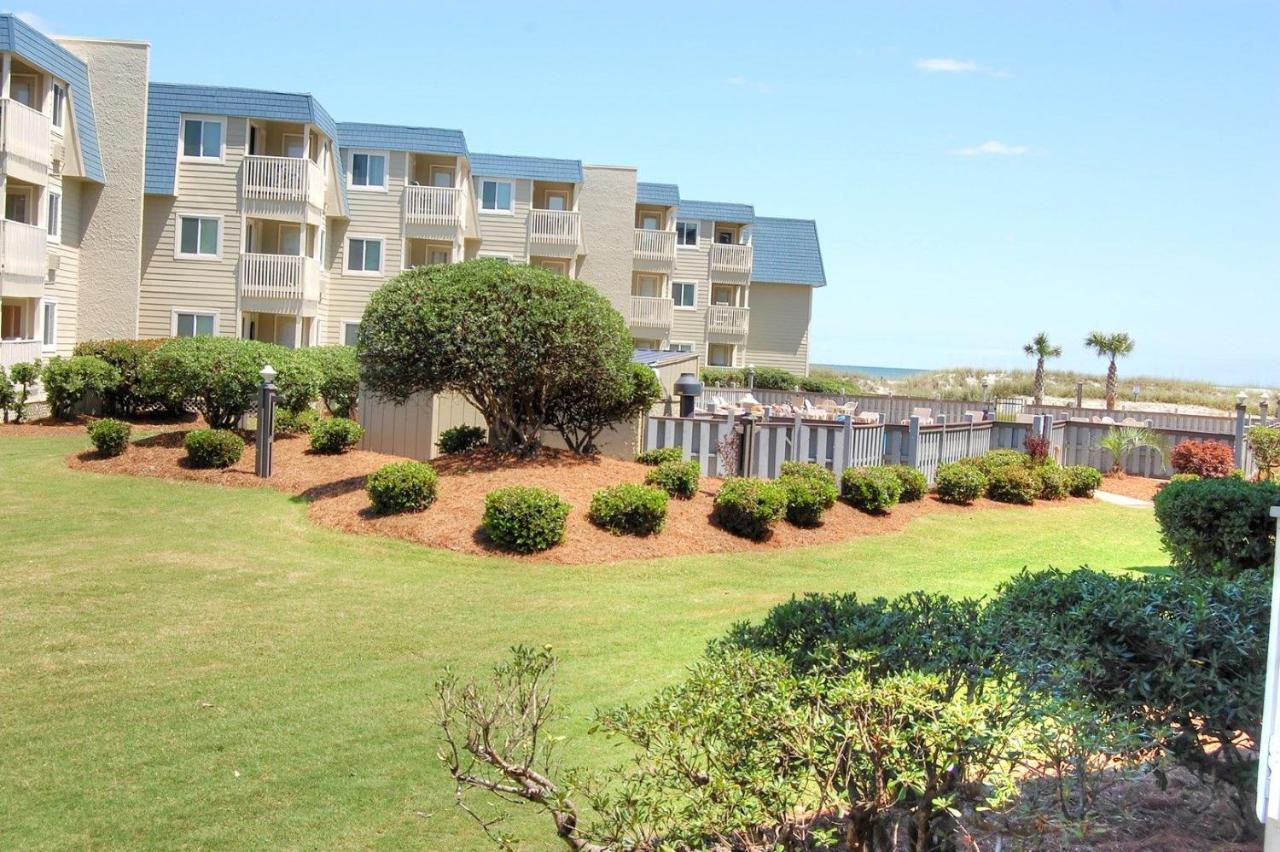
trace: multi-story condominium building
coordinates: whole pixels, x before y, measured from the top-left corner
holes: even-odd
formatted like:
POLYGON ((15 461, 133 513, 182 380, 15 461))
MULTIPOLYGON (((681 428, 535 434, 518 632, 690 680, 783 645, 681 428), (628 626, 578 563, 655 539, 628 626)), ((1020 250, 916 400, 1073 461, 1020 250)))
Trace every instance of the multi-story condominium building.
POLYGON ((638 347, 696 352, 707 365, 766 365, 807 372, 813 290, 826 284, 814 222, 758 216, 750 204, 685 200, 675 184, 641 182, 632 167, 586 165, 577 160, 471 153, 462 131, 335 121, 312 95, 147 82, 145 44, 46 38, 11 16, 1 16, 0 175, 7 189, 0 285, 4 363, 67 350, 88 337, 226 335, 300 346, 353 342, 367 298, 384 282, 409 267, 483 257, 542 266, 596 286, 626 318, 638 347))

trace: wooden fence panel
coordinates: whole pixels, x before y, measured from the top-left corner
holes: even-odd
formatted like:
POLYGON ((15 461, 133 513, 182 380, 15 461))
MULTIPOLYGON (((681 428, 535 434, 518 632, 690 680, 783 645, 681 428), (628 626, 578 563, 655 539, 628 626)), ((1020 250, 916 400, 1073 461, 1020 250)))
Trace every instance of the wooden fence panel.
POLYGON ((433 396, 428 393, 415 394, 402 404, 382 400, 362 386, 357 401, 357 418, 365 431, 359 445, 361 449, 420 460, 429 460, 432 455, 432 424, 434 405, 433 396))

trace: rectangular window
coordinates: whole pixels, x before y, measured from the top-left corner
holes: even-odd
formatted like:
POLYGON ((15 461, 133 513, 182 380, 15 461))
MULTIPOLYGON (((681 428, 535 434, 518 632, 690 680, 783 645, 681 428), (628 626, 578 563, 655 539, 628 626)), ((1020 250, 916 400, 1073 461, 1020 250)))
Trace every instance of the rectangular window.
POLYGON ((352 153, 351 158, 351 166, 350 179, 352 187, 377 188, 386 188, 386 156, 381 154, 365 153, 352 153))
POLYGON ((346 267, 348 271, 371 273, 381 272, 382 240, 378 239, 350 238, 348 242, 347 262, 346 267))
POLYGON ((450 251, 442 249, 432 249, 429 254, 429 265, 443 265, 450 263, 450 251))
POLYGON ((696 246, 698 241, 698 226, 697 222, 684 222, 678 221, 676 226, 677 236, 677 244, 683 246, 696 246))
POLYGON ((481 209, 492 211, 512 211, 512 185, 510 181, 482 180, 481 185, 481 209))
POLYGON ((180 337, 214 336, 215 315, 211 313, 176 312, 174 316, 174 335, 180 337))
POLYGON ((676 308, 692 308, 696 307, 696 295, 697 287, 696 283, 690 282, 673 282, 672 287, 673 303, 676 308))
POLYGON ((183 133, 183 147, 182 154, 184 159, 221 159, 222 149, 223 123, 219 120, 184 118, 183 133))
POLYGON ((48 236, 51 241, 59 241, 61 232, 61 197, 59 193, 51 192, 48 195, 47 228, 48 236))
POLYGON ((64 128, 64 118, 66 98, 66 88, 60 84, 54 84, 53 89, 52 114, 51 122, 54 127, 60 129, 64 128))
POLYGON ((359 322, 343 322, 343 345, 353 347, 357 345, 359 326, 359 322))
POLYGON ((178 256, 192 258, 216 258, 220 256, 220 219, 195 216, 179 216, 179 245, 178 256))
POLYGON ((668 351, 675 352, 689 353, 693 352, 693 343, 683 343, 671 342, 668 347, 668 351))
POLYGON ((50 351, 56 349, 57 341, 56 333, 57 327, 57 302, 43 301, 41 311, 41 335, 42 347, 44 351, 50 351))

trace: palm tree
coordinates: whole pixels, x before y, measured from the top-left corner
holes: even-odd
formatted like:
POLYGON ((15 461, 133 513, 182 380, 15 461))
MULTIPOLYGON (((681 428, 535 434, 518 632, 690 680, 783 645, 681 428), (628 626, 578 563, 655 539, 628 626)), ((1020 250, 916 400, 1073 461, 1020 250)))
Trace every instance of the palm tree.
POLYGON ((1085 339, 1085 346, 1094 350, 1101 357, 1109 358, 1109 365, 1106 382, 1106 406, 1109 411, 1115 408, 1118 373, 1116 359, 1129 355, 1133 351, 1135 344, 1132 338, 1126 333, 1104 334, 1100 332, 1093 332, 1085 339))
POLYGON ((1024 346, 1025 355, 1037 357, 1037 361, 1033 391, 1033 403, 1038 406, 1042 404, 1045 387, 1045 366, 1047 358, 1056 358, 1062 355, 1062 347, 1050 345, 1047 333, 1041 332, 1034 337, 1032 342, 1024 346))
POLYGON ((1168 442, 1165 437, 1154 431, 1145 427, 1112 427, 1099 441, 1098 446, 1110 454, 1112 463, 1110 472, 1113 476, 1123 471, 1125 458, 1131 452, 1145 448, 1156 450, 1167 465, 1169 454, 1168 442))

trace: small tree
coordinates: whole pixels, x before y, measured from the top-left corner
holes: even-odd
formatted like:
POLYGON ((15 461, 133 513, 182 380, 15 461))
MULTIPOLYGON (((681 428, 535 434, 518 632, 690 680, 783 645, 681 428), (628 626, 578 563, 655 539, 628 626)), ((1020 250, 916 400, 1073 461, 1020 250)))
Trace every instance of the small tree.
POLYGON ((1155 450, 1160 453, 1162 459, 1167 459, 1169 450, 1167 442, 1161 435, 1145 427, 1121 426, 1123 427, 1112 427, 1099 442, 1099 447, 1109 452, 1112 462, 1110 474, 1119 474, 1123 469, 1124 461, 1130 452, 1146 448, 1155 450))
POLYGON ((2 416, 3 422, 7 423, 9 418, 9 414, 16 401, 16 396, 13 385, 4 367, 0 364, 0 416, 2 416))
POLYGON ((1257 469, 1257 476, 1259 480, 1268 481, 1273 480, 1280 469, 1280 427, 1266 426, 1259 426, 1249 429, 1246 435, 1247 444, 1252 452, 1257 469))
POLYGON ((662 398, 662 387, 652 369, 642 364, 629 363, 619 373, 610 377, 605 385, 572 382, 558 397, 548 416, 548 424, 559 432, 570 449, 581 454, 593 454, 599 451, 595 441, 603 431, 615 424, 632 422, 662 398))
POLYGON ((33 388, 39 380, 41 373, 40 361, 36 360, 32 362, 24 362, 13 365, 10 369, 9 379, 16 388, 13 394, 11 408, 14 413, 15 421, 21 423, 26 419, 26 408, 33 388))
POLYGON ((1094 350, 1099 356, 1110 359, 1106 381, 1106 406, 1109 411, 1115 408, 1118 374, 1117 359, 1131 354, 1135 346, 1133 339, 1126 333, 1105 334, 1100 332, 1093 332, 1085 339, 1085 346, 1094 350))
POLYGON ((1060 357, 1062 353, 1061 347, 1051 345, 1046 332, 1041 332, 1034 337, 1031 343, 1024 345, 1024 353, 1037 359, 1033 390, 1033 400, 1035 405, 1042 405, 1045 387, 1045 367, 1047 359, 1060 357))
POLYGON ((417 392, 459 392, 485 416, 495 450, 528 454, 540 447, 540 435, 564 395, 585 387, 614 392, 631 359, 631 338, 623 319, 602 296, 587 284, 542 269, 488 259, 408 270, 375 292, 362 318, 358 347, 362 378, 368 387, 383 397, 400 402, 417 392))

